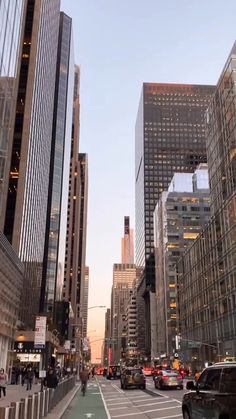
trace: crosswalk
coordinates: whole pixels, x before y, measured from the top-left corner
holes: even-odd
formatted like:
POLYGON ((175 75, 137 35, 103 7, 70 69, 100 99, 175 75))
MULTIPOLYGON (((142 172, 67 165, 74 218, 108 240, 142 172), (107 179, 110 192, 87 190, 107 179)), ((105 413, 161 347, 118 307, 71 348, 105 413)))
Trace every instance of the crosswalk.
POLYGON ((120 389, 120 386, 118 382, 101 383, 100 386, 107 409, 111 419, 115 418, 140 419, 182 419, 181 401, 174 398, 163 392, 159 392, 153 388, 153 384, 151 381, 147 383, 147 390, 129 389, 125 391, 120 389))

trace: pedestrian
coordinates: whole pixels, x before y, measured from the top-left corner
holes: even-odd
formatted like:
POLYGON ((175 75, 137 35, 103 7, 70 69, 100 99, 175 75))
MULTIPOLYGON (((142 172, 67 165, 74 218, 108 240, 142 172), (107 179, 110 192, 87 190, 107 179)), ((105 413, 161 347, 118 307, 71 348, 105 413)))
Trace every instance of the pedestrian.
POLYGON ((21 367, 21 383, 23 387, 25 382, 26 377, 26 373, 27 369, 24 365, 21 367))
POLYGON ((29 366, 26 371, 25 379, 26 379, 27 386, 26 390, 31 390, 32 386, 32 382, 34 377, 34 372, 31 366, 29 366))
POLYGON ((7 378, 7 374, 5 373, 3 367, 0 371, 0 399, 1 397, 2 392, 4 397, 6 396, 6 392, 7 378))
POLYGON ((81 384, 81 389, 83 393, 84 396, 86 391, 87 385, 87 383, 89 379, 89 374, 90 374, 89 370, 84 367, 83 368, 81 372, 80 370, 79 378, 80 376, 81 384))
POLYGON ((57 376, 52 367, 49 367, 49 369, 46 376, 45 381, 44 379, 44 384, 49 388, 56 388, 58 384, 58 380, 57 376))
POLYGON ((94 378, 95 374, 95 367, 93 367, 92 370, 92 378, 94 378))
POLYGON ((34 369, 35 383, 36 384, 38 384, 39 376, 39 371, 38 367, 35 367, 34 369))

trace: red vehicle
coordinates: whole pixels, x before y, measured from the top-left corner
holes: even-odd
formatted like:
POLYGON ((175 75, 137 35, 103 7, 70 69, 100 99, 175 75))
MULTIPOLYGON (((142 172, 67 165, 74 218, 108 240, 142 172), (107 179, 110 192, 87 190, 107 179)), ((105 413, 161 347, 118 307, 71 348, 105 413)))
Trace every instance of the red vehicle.
POLYGON ((143 367, 143 372, 145 376, 152 376, 152 368, 150 367, 143 367))
POLYGON ((103 375, 104 368, 102 367, 97 367, 96 370, 96 375, 103 375))

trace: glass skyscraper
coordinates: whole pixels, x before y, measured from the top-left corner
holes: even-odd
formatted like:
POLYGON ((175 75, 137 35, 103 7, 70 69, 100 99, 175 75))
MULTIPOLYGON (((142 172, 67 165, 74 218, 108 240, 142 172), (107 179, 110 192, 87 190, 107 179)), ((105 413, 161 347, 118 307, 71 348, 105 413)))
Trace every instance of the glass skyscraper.
POLYGON ((40 305, 40 312, 52 314, 56 297, 56 290, 58 299, 60 298, 60 293, 63 283, 64 260, 65 248, 65 236, 66 234, 63 217, 66 218, 66 207, 62 212, 62 205, 63 194, 67 202, 69 179, 70 156, 73 102, 74 66, 74 59, 72 35, 72 19, 61 12, 60 17, 60 24, 58 44, 57 67, 54 106, 53 126, 51 156, 50 167, 47 218, 42 279, 40 305), (58 249, 60 245, 63 249, 58 249), (61 254, 62 258, 58 259, 61 254))
POLYGON ((136 123, 135 158, 135 201, 136 223, 136 265, 140 270, 142 279, 138 290, 145 299, 146 315, 146 352, 150 351, 150 291, 155 292, 155 270, 154 249, 153 212, 162 192, 166 190, 175 172, 193 172, 198 164, 206 161, 206 146, 204 116, 211 97, 215 90, 215 86, 153 83, 144 83, 142 91, 136 123))
POLYGON ((41 284, 47 208, 48 191, 53 120, 54 97, 56 73, 58 36, 59 32, 60 0, 28 0, 26 6, 24 17, 19 64, 19 81, 16 94, 16 109, 13 133, 11 156, 9 156, 10 166, 8 177, 8 185, 3 203, 4 227, 4 233, 25 265, 25 278, 22 317, 26 323, 34 323, 34 314, 38 314, 38 306, 41 284))
POLYGON ((2 228, 1 208, 3 199, 3 185, 6 180, 6 172, 7 154, 9 150, 9 137, 13 128, 13 122, 12 120, 15 102, 14 91, 16 87, 17 73, 17 68, 21 30, 22 18, 23 18, 24 0, 2 0, 0 3, 0 83, 0 227, 2 228))

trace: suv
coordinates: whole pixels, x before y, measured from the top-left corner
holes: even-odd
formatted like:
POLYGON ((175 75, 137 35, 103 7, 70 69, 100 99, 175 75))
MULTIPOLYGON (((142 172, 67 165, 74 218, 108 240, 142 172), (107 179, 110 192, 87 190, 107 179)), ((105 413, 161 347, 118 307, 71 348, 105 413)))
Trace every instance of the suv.
POLYGON ((120 379, 120 366, 118 365, 110 365, 108 369, 106 374, 107 374, 106 376, 108 380, 115 379, 120 379))
POLYGON ((201 374, 197 382, 189 381, 186 386, 187 390, 192 390, 183 396, 182 407, 183 415, 184 419, 205 419, 209 418, 214 419, 236 419, 236 363, 224 362, 226 363, 217 363, 205 369, 201 374))
POLYGON ((144 389, 146 389, 146 379, 141 368, 127 368, 122 371, 120 380, 122 389, 126 389, 127 387, 132 386, 144 389))

